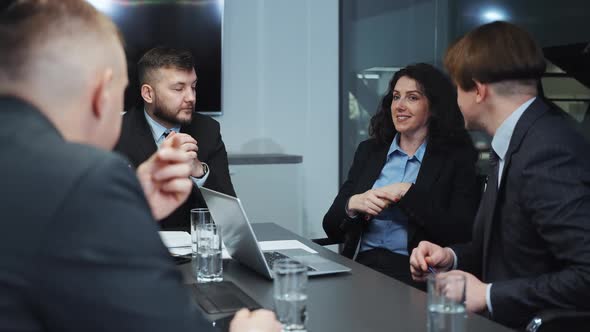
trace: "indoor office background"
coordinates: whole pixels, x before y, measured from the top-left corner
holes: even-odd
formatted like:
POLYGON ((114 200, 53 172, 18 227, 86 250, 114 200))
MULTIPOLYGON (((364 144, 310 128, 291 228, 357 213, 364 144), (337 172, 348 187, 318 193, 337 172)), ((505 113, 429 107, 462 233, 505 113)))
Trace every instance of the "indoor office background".
MULTIPOLYGON (((586 0, 497 0, 341 0, 340 95, 340 154, 340 182, 344 181, 357 145, 368 137, 367 129, 370 118, 374 113, 392 75, 398 69, 412 62, 426 62, 441 67, 445 50, 451 42, 476 26, 496 20, 507 20, 526 28, 540 42, 548 61, 548 68, 542 83, 546 97, 570 115, 580 130, 590 139, 590 116, 589 112, 590 96, 590 2, 586 0)), ((475 145, 480 151, 480 171, 484 173, 490 138, 479 132, 471 132, 475 145)))
MULTIPOLYGON (((321 223, 347 173, 357 144, 367 138, 368 121, 373 114, 391 76, 396 69, 413 62, 428 62, 440 66, 446 48, 452 40, 477 25, 496 19, 505 19, 520 24, 531 31, 554 60, 544 81, 546 94, 580 123, 585 119, 589 122, 588 53, 583 52, 590 40, 590 3, 586 0, 521 0, 515 1, 445 0, 215 0, 223 7, 222 74, 222 114, 214 118, 221 123, 222 134, 230 159, 230 171, 235 188, 252 222, 273 222, 308 238, 325 237, 321 223), (288 163, 266 162, 259 161, 269 156, 287 155, 288 163), (250 158, 250 163, 236 162, 239 156, 242 161, 250 158)), ((490 140, 481 133, 472 133, 484 158, 490 140)), ((179 34, 198 34, 202 31, 178 31, 179 34)), ((189 3, 209 2, 213 0, 196 0, 189 3)), ((109 1, 90 0, 94 3, 103 4, 109 1)), ((199 86, 206 85, 207 81, 199 80, 199 86)))
POLYGON ((230 165, 230 172, 236 190, 252 222, 274 222, 309 238, 325 236, 320 222, 338 191, 339 133, 338 79, 339 31, 339 0, 225 0, 223 34, 223 74, 222 87, 223 115, 216 118, 221 124, 222 134, 229 154, 288 154, 302 157, 302 162, 293 164, 230 165))
MULTIPOLYGON (((211 45, 198 45, 203 35, 212 32, 198 29, 186 16, 192 11, 196 21, 204 7, 218 6, 223 12, 221 107, 222 114, 214 116, 221 125, 221 131, 230 162, 230 174, 237 194, 242 201, 251 222, 274 222, 308 238, 325 236, 321 224, 322 219, 338 190, 339 122, 338 108, 339 0, 189 0, 144 1, 140 0, 87 0, 130 30, 138 27, 124 14, 152 7, 172 7, 174 18, 158 16, 149 18, 154 23, 135 33, 127 34, 133 42, 143 44, 156 38, 162 39, 162 20, 176 28, 176 33, 183 36, 170 35, 170 44, 180 39, 206 52, 210 51, 211 45)), ((202 98, 210 81, 206 81, 198 62, 196 70, 199 76, 197 99, 202 98)))

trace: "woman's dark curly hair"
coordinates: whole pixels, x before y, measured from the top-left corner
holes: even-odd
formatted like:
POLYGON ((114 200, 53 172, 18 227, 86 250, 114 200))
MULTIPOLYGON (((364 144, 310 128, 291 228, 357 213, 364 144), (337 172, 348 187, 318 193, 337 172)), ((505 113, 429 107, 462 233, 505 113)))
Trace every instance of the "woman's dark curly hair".
POLYGON ((464 126, 463 117, 458 107, 455 88, 445 74, 431 65, 424 63, 410 65, 396 72, 389 83, 388 90, 382 100, 378 111, 371 119, 369 129, 370 136, 375 138, 380 144, 390 145, 397 132, 394 126, 391 113, 392 93, 398 80, 404 76, 415 80, 418 88, 428 99, 430 115, 428 126, 428 143, 431 148, 444 150, 454 146, 474 145, 464 126))

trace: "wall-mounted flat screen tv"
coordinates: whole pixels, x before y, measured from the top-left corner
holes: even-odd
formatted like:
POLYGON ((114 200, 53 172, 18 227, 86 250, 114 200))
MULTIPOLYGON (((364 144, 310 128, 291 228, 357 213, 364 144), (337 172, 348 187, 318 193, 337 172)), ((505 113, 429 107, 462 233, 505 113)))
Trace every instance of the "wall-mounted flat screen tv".
POLYGON ((222 62, 222 38, 223 0, 87 0, 112 19, 124 35, 130 83, 125 95, 125 112, 142 103, 137 80, 136 64, 143 53, 155 46, 165 46, 183 48, 191 50, 195 60, 195 65, 198 78, 195 109, 199 112, 215 115, 222 114, 221 96, 222 62))

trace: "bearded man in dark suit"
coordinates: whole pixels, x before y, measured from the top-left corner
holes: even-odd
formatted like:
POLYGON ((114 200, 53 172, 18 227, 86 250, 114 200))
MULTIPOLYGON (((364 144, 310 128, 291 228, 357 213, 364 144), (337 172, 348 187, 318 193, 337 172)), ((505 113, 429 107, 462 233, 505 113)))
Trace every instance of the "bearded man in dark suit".
POLYGON ((181 140, 181 147, 192 161, 191 177, 194 187, 188 200, 168 217, 159 222, 163 229, 189 229, 191 208, 207 207, 197 187, 203 186, 232 196, 236 196, 229 174, 226 149, 221 137, 219 123, 211 118, 195 112, 197 78, 191 53, 187 50, 165 47, 156 47, 145 53, 138 62, 138 77, 143 105, 127 112, 123 117, 122 135, 115 149, 127 156, 135 167, 145 161, 167 139, 175 138, 181 140))

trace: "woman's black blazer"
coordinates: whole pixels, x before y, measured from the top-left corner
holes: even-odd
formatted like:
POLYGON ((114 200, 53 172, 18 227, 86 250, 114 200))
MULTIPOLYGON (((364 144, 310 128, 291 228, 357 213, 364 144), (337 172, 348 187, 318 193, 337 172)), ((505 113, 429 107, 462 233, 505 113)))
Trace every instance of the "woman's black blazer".
MULTIPOLYGON (((397 203, 408 217, 408 253, 423 239, 444 246, 456 243, 466 242, 471 239, 472 225, 478 206, 482 190, 476 178, 476 153, 472 146, 437 148, 428 143, 415 185, 411 186, 405 196, 397 203)), ((352 259, 363 231, 367 224, 362 215, 352 219, 345 214, 345 206, 350 196, 370 190, 378 177, 385 163, 389 145, 377 143, 376 139, 369 139, 359 144, 347 178, 323 220, 323 227, 329 238, 344 243, 342 254, 352 259)))

